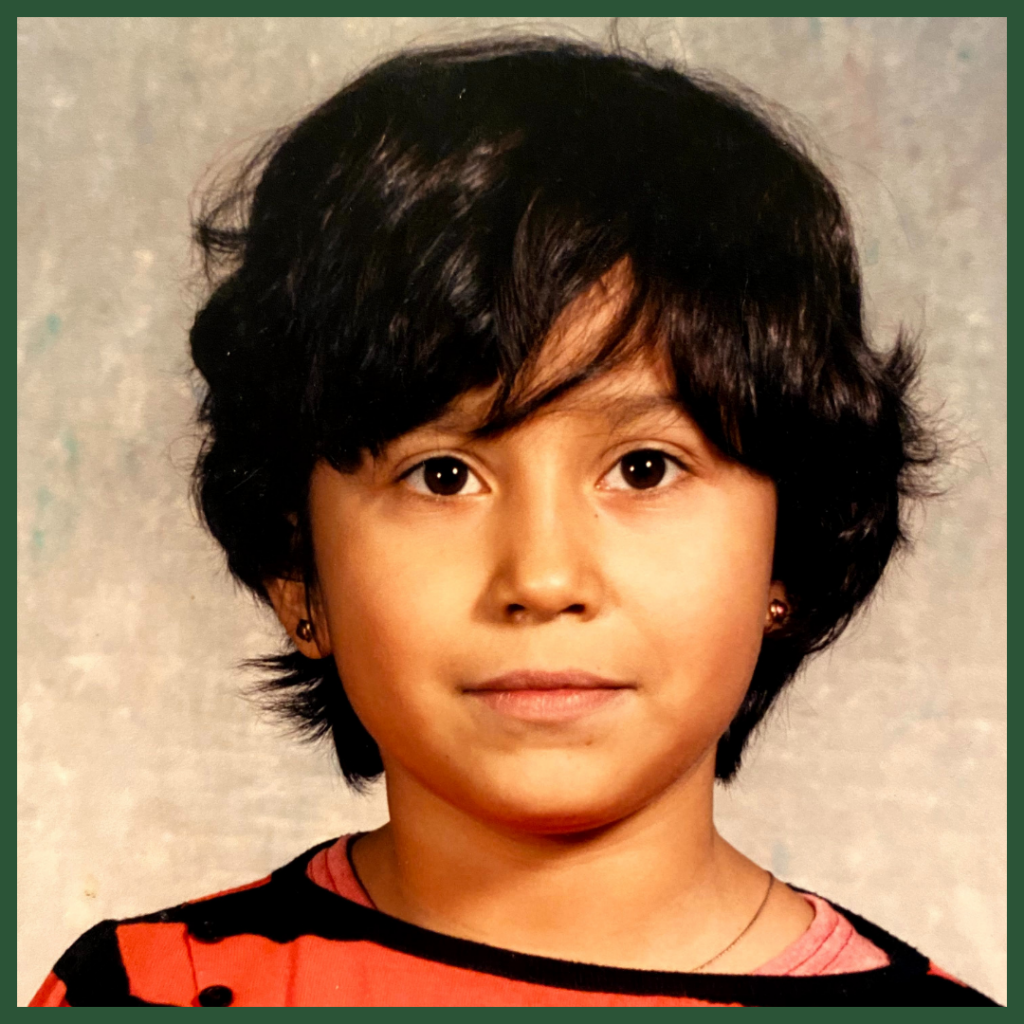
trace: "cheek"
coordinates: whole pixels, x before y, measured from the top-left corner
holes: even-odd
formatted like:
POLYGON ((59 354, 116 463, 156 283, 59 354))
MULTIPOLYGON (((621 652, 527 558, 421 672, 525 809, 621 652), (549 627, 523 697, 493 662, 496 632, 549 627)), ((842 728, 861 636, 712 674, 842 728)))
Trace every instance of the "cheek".
POLYGON ((475 587, 480 586, 473 573, 479 560, 465 558, 439 540, 431 544, 422 536, 410 537, 408 531, 388 530, 372 520, 367 525, 351 518, 342 543, 340 532, 317 549, 320 586, 335 659, 351 701, 372 730, 377 708, 392 716, 397 705, 411 714, 410 699, 430 691, 418 685, 444 675, 444 663, 458 647, 475 587))
POLYGON ((656 530, 639 530, 628 545, 629 557, 616 556, 614 573, 626 607, 655 664, 655 673, 673 680, 678 694, 731 705, 739 701, 747 687, 760 650, 771 579, 775 517, 774 488, 759 481, 728 502, 711 493, 703 504, 695 502, 691 514, 667 521, 656 530))

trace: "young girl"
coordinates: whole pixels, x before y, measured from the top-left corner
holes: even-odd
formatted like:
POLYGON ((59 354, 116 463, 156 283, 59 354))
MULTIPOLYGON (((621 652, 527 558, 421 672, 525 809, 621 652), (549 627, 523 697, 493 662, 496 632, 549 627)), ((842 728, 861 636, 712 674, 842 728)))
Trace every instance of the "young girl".
POLYGON ((295 649, 268 660, 267 699, 315 733, 331 734, 344 775, 354 786, 385 772, 390 820, 382 829, 320 845, 260 882, 140 918, 99 923, 67 950, 35 998, 34 1005, 992 1005, 880 928, 761 869, 717 835, 712 814, 713 783, 736 775, 748 737, 806 657, 833 641, 874 588, 903 535, 902 502, 917 492, 934 450, 907 399, 916 361, 904 340, 882 354, 864 338, 856 253, 839 194, 797 144, 746 100, 670 68, 545 39, 467 45, 400 55, 372 69, 258 154, 233 190, 201 218, 197 234, 218 284, 191 329, 192 355, 208 386, 200 414, 207 438, 195 475, 203 513, 235 576, 273 606, 295 649))

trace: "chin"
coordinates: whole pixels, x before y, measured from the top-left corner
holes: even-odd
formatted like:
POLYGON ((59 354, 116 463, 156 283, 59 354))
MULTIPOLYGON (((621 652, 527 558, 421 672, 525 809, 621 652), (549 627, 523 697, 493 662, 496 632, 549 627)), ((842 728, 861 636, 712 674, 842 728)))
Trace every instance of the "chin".
POLYGON ((671 783, 644 786, 640 784, 622 785, 627 781, 620 772, 616 777, 563 780, 560 785, 553 785, 550 774, 539 782, 527 772, 521 772, 516 779, 473 794, 475 803, 485 817, 504 828, 537 835, 566 835, 592 832, 606 827, 628 817, 649 802, 651 796, 671 783))
POLYGON ((613 825, 627 815, 611 808, 557 806, 536 807, 500 808, 493 820, 502 827, 511 831, 539 836, 585 836, 613 825))

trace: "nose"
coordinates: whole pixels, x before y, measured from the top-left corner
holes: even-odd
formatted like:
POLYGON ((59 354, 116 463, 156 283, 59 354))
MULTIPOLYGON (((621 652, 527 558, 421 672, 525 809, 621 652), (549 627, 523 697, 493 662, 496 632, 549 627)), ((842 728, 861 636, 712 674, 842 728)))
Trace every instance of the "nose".
POLYGON ((504 513, 494 525, 497 558, 486 596, 490 614, 510 623, 543 623, 565 615, 585 621, 597 616, 604 601, 605 587, 601 571, 594 513, 583 502, 563 493, 556 487, 543 494, 534 494, 509 503, 504 513))

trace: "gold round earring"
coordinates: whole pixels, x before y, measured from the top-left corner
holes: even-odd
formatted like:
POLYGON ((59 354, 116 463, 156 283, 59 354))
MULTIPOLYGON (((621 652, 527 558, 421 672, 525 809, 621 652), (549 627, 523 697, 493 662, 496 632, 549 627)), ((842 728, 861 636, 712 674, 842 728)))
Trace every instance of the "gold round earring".
POLYGON ((304 618, 299 620, 295 632, 299 639, 306 642, 312 641, 314 634, 314 626, 310 620, 304 618))
POLYGON ((769 604, 766 618, 768 626, 779 626, 784 622, 789 613, 789 608, 784 602, 778 599, 773 599, 769 604))

